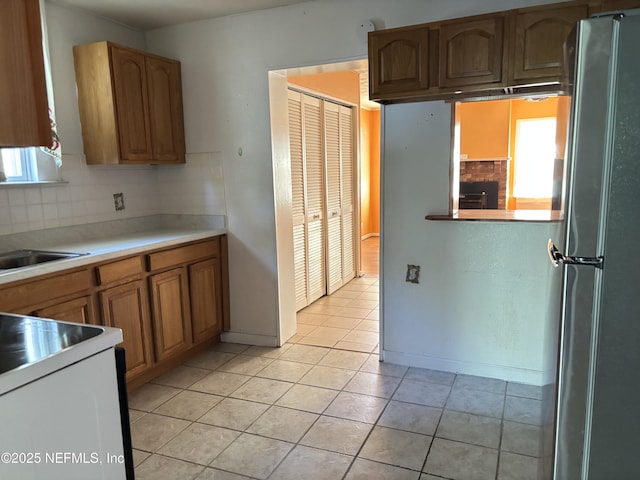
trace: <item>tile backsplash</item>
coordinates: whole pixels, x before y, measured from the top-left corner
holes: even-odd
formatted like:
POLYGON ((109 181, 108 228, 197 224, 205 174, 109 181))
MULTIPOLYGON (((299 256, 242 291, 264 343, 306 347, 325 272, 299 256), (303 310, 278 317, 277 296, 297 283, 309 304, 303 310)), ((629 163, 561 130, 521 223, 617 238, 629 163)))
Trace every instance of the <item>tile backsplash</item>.
POLYGON ((22 188, 15 186, 0 187, 0 235, 67 226, 126 219, 161 214, 206 215, 226 215, 225 194, 222 161, 218 153, 187 154, 186 165, 158 166, 138 165, 87 166, 81 155, 64 154, 59 177, 67 183, 22 188), (113 193, 123 193, 125 210, 115 211, 113 193))

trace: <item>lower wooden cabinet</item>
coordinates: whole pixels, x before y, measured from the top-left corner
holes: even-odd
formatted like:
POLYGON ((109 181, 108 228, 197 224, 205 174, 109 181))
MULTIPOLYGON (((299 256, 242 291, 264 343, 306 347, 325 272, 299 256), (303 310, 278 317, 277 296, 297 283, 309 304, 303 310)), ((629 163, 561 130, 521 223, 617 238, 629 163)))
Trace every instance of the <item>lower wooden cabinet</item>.
POLYGON ((153 360, 149 313, 146 289, 142 280, 138 280, 116 286, 99 292, 103 325, 122 329, 123 339, 121 346, 125 348, 127 371, 127 380, 130 380, 153 365, 153 360))
POLYGON ((107 263, 98 263, 53 275, 45 275, 0 286, 0 311, 31 315, 72 322, 103 325, 122 329, 123 338, 122 346, 126 350, 127 383, 134 388, 161 374, 217 341, 224 325, 228 325, 228 293, 226 239, 222 236, 116 259, 107 263))
POLYGON ((171 270, 153 275, 149 279, 151 298, 155 353, 157 361, 162 361, 189 348, 192 343, 190 305, 189 307, 189 286, 187 280, 185 268, 176 268, 171 270))
POLYGON ((223 315, 222 308, 222 281, 221 262, 217 257, 193 264, 188 267, 189 277, 193 342, 197 343, 214 337, 220 333, 223 327, 222 322, 223 315))
POLYGON ((96 320, 94 314, 93 296, 87 295, 76 299, 65 301, 61 303, 39 309, 34 312, 35 316, 77 323, 90 324, 95 324, 96 320))

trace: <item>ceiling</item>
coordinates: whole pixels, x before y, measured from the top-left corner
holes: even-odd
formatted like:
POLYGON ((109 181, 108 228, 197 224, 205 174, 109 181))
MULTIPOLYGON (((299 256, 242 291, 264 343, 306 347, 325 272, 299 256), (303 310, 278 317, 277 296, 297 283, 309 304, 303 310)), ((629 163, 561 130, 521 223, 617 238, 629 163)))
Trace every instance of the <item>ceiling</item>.
POLYGON ((120 23, 143 30, 147 30, 204 19, 220 17, 252 11, 261 10, 300 3, 309 0, 48 0, 55 4, 85 10, 101 16, 115 20, 120 23))

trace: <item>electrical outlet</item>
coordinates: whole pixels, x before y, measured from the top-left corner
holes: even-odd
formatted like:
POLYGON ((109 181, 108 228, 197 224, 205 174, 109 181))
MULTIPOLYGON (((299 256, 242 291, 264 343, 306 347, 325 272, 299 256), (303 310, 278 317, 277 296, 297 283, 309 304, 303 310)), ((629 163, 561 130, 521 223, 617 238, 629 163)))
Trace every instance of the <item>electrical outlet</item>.
POLYGON ((120 211, 125 210, 124 198, 123 193, 115 193, 113 194, 115 209, 116 211, 120 211))
POLYGON ((405 279, 406 282, 418 284, 419 283, 420 267, 419 265, 412 265, 408 264, 407 266, 406 281, 405 279))

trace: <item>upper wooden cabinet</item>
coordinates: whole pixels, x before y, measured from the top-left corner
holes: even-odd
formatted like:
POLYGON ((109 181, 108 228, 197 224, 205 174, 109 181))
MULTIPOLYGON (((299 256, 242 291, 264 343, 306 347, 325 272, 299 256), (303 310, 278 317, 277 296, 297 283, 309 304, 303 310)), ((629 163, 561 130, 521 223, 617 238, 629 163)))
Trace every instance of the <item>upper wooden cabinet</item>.
POLYGON ((1 0, 0 5, 0 77, 0 103, 2 110, 0 117, 0 147, 52 146, 52 133, 49 119, 42 42, 41 20, 38 0, 1 0))
POLYGON ((145 62, 147 76, 148 94, 151 135, 154 157, 161 163, 184 163, 184 157, 185 147, 180 63, 176 61, 147 56, 145 62))
POLYGON ((74 57, 80 116, 85 154, 88 164, 152 164, 185 163, 184 126, 182 104, 181 73, 179 62, 107 42, 99 42, 74 47, 74 57))
POLYGON ((640 8, 640 0, 603 0, 598 11, 605 12, 632 9, 640 8))
POLYGON ((378 95, 383 95, 410 92, 423 92, 428 90, 430 86, 429 75, 429 28, 415 27, 383 30, 377 34, 369 36, 369 59, 370 63, 369 76, 371 91, 378 95))
POLYGON ((370 99, 386 102, 418 101, 439 98, 450 98, 454 95, 486 95, 512 87, 526 87, 535 89, 560 83, 562 78, 563 44, 577 21, 610 4, 633 6, 639 0, 610 0, 600 3, 596 0, 582 0, 506 11, 458 19, 371 32, 369 34, 370 99))
POLYGON ((588 16, 589 12, 588 5, 583 4, 554 8, 547 8, 540 10, 526 11, 516 14, 514 25, 515 30, 512 34, 513 38, 512 76, 513 84, 553 81, 557 81, 561 75, 563 60, 563 45, 577 21, 588 16))
POLYGON ((147 163, 153 160, 149 111, 149 101, 147 91, 147 81, 144 55, 131 50, 113 46, 111 50, 112 72, 116 119, 119 136, 121 161, 136 163, 147 163))
POLYGON ((499 16, 476 19, 443 23, 439 29, 439 88, 448 88, 487 84, 495 86, 503 84, 503 66, 504 18, 499 16))

